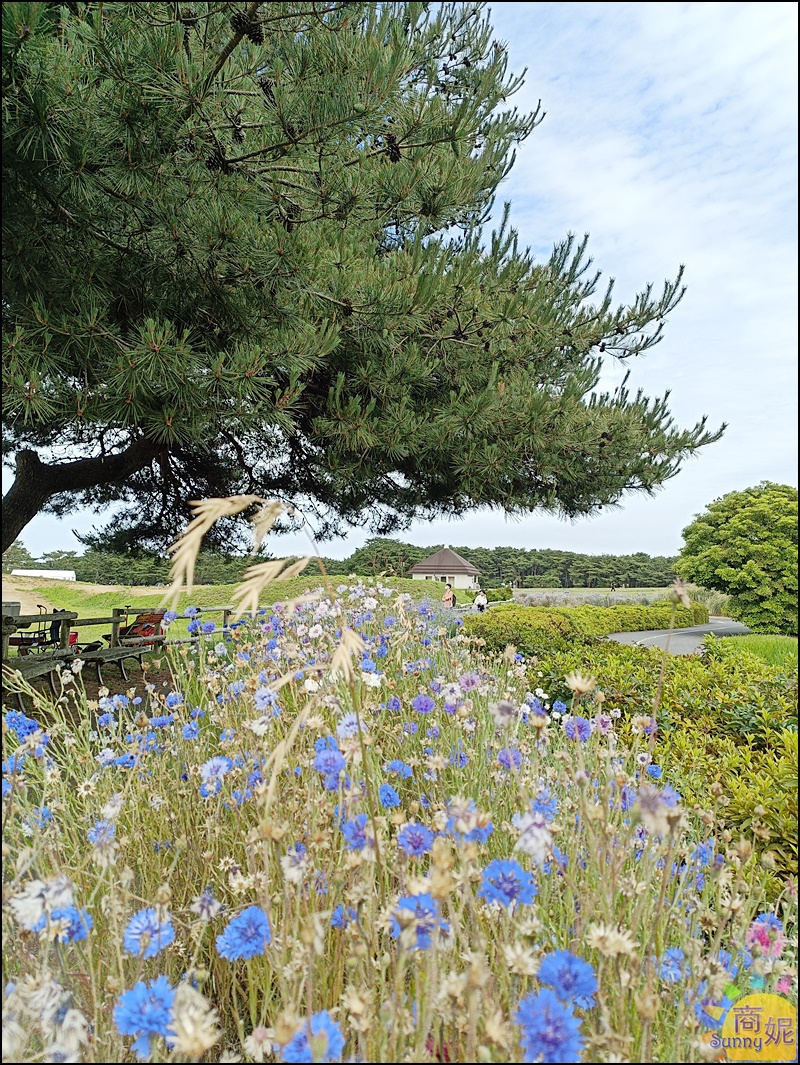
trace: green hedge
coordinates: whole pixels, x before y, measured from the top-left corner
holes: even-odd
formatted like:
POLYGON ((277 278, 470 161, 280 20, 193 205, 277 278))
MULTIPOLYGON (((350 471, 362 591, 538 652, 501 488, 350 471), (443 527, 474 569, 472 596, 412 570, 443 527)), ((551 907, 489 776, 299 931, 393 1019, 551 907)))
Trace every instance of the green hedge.
POLYGON ((536 666, 528 672, 530 685, 543 687, 553 699, 561 699, 569 704, 573 694, 565 683, 565 674, 575 671, 594 678, 605 696, 604 708, 620 708, 624 722, 636 714, 650 714, 658 695, 658 732, 654 757, 690 808, 696 804, 709 809, 716 803, 711 788, 717 782, 723 787, 726 804, 722 812, 731 831, 753 839, 754 822, 759 819, 770 835, 754 837, 759 852, 770 851, 776 856, 778 877, 797 874, 797 735, 798 713, 797 667, 774 666, 736 644, 736 638, 708 639, 704 655, 672 656, 653 648, 595 641, 590 645, 570 644, 541 648, 536 666))
MULTIPOLYGON (((668 629, 673 615, 673 605, 665 603, 651 606, 638 605, 603 607, 585 605, 577 607, 555 608, 520 607, 512 606, 497 608, 482 615, 467 617, 464 622, 464 633, 484 639, 490 649, 501 649, 512 643, 524 652, 540 654, 548 645, 548 638, 602 637, 617 632, 668 629)), ((675 609, 674 626, 678 628, 708 623, 708 609, 702 605, 694 604, 689 608, 680 606, 675 609)))
MULTIPOLYGON (((483 590, 489 603, 495 603, 513 601, 513 589, 510 587, 502 587, 498 588, 487 588, 483 590)), ((463 592, 465 598, 472 602, 477 594, 477 591, 467 590, 463 592)))

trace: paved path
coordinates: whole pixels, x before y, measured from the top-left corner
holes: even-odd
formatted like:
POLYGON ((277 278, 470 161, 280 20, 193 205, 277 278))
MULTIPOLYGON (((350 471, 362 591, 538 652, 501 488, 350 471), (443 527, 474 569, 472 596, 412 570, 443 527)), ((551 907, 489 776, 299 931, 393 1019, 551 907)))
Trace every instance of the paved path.
POLYGON ((723 617, 710 617, 709 624, 673 630, 670 637, 669 630, 659 630, 640 632, 625 632, 612 634, 607 638, 625 644, 635 644, 664 649, 669 638, 668 651, 677 655, 693 653, 702 646, 705 634, 711 633, 717 636, 727 636, 751 633, 747 626, 723 617))

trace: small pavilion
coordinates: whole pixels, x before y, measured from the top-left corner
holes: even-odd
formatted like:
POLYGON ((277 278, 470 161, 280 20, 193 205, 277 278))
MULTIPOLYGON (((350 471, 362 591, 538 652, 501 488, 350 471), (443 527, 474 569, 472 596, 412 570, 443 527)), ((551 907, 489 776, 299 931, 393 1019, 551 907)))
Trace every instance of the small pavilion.
POLYGON ((409 569, 413 580, 433 580, 448 583, 454 588, 463 589, 478 589, 480 571, 447 545, 409 569))

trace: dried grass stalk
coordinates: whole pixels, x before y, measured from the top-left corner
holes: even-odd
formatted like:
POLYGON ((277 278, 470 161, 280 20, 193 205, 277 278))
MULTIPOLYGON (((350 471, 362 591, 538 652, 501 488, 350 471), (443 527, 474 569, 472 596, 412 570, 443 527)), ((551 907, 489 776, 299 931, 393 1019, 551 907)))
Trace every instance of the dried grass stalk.
POLYGON ((223 497, 190 502, 190 506, 195 517, 181 537, 168 549, 172 559, 170 574, 170 586, 161 604, 169 604, 175 606, 184 587, 189 593, 192 589, 195 566, 204 536, 218 519, 236 515, 256 503, 266 502, 262 497, 253 495, 223 497))
POLYGON ((245 580, 234 592, 231 599, 238 604, 234 620, 241 618, 244 613, 255 614, 258 609, 260 596, 266 586, 271 582, 279 578, 283 580, 297 576, 303 571, 310 561, 310 557, 305 557, 287 565, 285 559, 269 561, 249 568, 245 576, 245 580))

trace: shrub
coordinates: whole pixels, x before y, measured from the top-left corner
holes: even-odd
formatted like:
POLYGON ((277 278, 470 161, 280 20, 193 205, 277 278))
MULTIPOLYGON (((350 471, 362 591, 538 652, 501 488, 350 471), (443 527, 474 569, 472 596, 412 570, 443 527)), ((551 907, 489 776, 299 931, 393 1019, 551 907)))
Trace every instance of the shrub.
POLYGON ((482 615, 465 619, 464 633, 482 638, 490 649, 500 650, 509 643, 528 653, 537 653, 547 645, 546 636, 550 634, 565 637, 600 637, 623 631, 641 631, 669 628, 674 615, 674 627, 689 626, 708 622, 708 609, 700 604, 692 604, 691 608, 664 603, 657 606, 632 605, 607 607, 583 606, 548 609, 535 607, 502 606, 482 615))
POLYGON ((750 836, 754 822, 763 835, 755 837, 759 852, 773 851, 779 873, 797 875, 797 669, 772 666, 758 656, 736 646, 734 639, 708 637, 702 655, 666 656, 657 649, 597 641, 591 646, 558 647, 541 655, 530 681, 545 688, 552 698, 568 701, 572 694, 564 681, 565 673, 576 671, 595 678, 606 699, 605 706, 621 708, 624 718, 648 712, 657 704, 658 736, 654 756, 689 802, 710 809, 716 802, 710 788, 720 783, 729 803, 721 812, 730 830, 750 836))

